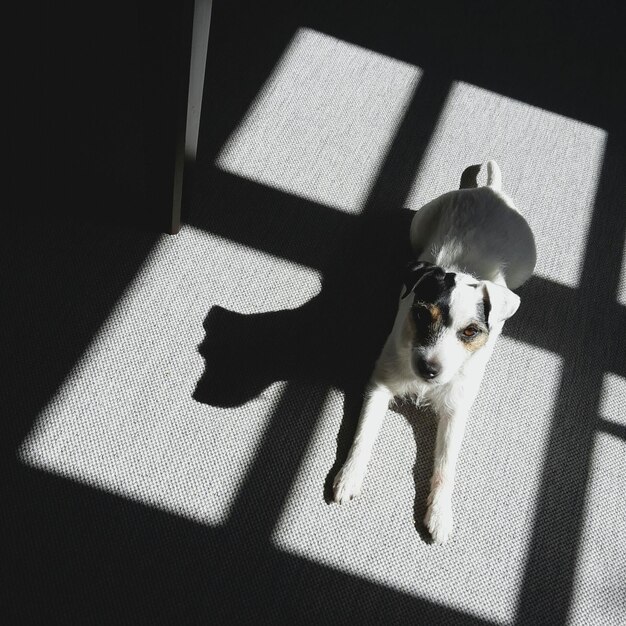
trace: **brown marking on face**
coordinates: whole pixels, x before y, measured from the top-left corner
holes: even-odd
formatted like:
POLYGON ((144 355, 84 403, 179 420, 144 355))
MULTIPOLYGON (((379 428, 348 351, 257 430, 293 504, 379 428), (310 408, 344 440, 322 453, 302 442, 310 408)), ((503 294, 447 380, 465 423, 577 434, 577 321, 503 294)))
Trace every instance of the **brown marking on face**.
POLYGON ((440 333, 444 325, 445 313, 439 305, 425 302, 419 302, 414 305, 411 315, 414 343, 420 345, 427 345, 435 340, 440 333))
POLYGON ((480 332, 472 338, 464 341, 463 342, 465 349, 472 353, 477 351, 485 345, 488 339, 489 335, 488 331, 484 330, 480 332))
POLYGON ((439 322, 441 319, 442 313, 440 308, 436 305, 431 305, 428 307, 430 312, 431 316, 433 322, 439 322))

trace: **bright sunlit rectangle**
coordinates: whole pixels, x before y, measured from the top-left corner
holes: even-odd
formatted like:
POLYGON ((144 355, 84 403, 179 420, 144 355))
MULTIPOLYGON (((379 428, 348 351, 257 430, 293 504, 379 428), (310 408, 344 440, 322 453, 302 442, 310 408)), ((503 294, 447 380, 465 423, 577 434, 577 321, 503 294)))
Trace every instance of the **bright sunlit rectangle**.
POLYGON ((443 547, 427 545, 414 527, 415 484, 426 484, 430 476, 434 432, 419 422, 413 427, 399 414, 389 411, 371 460, 362 495, 348 505, 325 505, 316 486, 322 484, 335 458, 335 441, 342 415, 340 397, 330 397, 273 537, 276 546, 290 553, 463 612, 505 625, 514 623, 535 510, 563 363, 557 355, 502 337, 490 365, 471 417, 461 453, 454 504, 456 529, 452 541, 443 547), (528 365, 541 361, 541 369, 528 365))
POLYGON ((461 81, 455 81, 446 102, 408 199, 407 205, 416 209, 438 195, 458 187, 462 171, 467 166, 495 159, 502 170, 503 188, 529 223, 535 235, 538 253, 535 273, 568 286, 577 288, 584 260, 589 226, 595 205, 597 187, 602 167, 607 134, 604 130, 461 81))
POLYGON ((202 323, 210 308, 217 303, 246 314, 302 304, 319 291, 319 278, 316 272, 185 226, 176 237, 162 237, 93 341, 36 421, 34 428, 20 448, 19 456, 25 464, 200 522, 217 525, 225 522, 267 423, 287 383, 275 382, 246 406, 246 419, 240 419, 238 410, 198 404, 191 397, 205 364, 197 349, 204 336, 202 323), (276 292, 268 302, 267 282, 276 288, 282 279, 288 287, 294 282, 300 287, 295 297, 292 289, 284 288, 282 301, 276 292))
POLYGON ((256 99, 218 157, 217 164, 223 170, 306 199, 348 212, 360 212, 374 182, 422 74, 419 68, 309 29, 300 28, 256 99))
MULTIPOLYGON (((601 624, 605 626, 622 626, 626 617, 626 504, 625 496, 626 474, 626 440, 607 432, 597 432, 591 462, 591 470, 587 489, 579 556, 574 581, 574 590, 568 623, 572 625, 601 624)), ((617 425, 626 426, 625 402, 626 396, 626 379, 608 373, 604 378, 601 403, 600 417, 617 425)))

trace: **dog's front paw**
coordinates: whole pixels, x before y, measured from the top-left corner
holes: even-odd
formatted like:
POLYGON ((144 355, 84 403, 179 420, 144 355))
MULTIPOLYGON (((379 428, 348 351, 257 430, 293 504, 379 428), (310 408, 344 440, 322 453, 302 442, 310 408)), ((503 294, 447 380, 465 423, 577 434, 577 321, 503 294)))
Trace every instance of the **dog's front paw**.
POLYGON ((333 499, 335 503, 344 504, 352 500, 360 494, 364 476, 364 472, 347 462, 337 474, 333 482, 333 499))
POLYGON ((424 519, 424 523, 430 534, 435 544, 443 544, 447 542, 452 533, 453 527, 453 515, 451 502, 436 502, 429 505, 424 519))

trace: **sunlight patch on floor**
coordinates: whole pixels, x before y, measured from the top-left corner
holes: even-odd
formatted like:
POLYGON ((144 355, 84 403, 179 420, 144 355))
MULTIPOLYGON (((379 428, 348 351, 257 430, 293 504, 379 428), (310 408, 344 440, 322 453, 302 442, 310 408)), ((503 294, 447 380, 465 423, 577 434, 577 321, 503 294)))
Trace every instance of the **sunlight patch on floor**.
MULTIPOLYGON (((626 613, 626 529, 624 522, 624 486, 626 482, 626 440, 606 432, 597 432, 595 439, 586 498, 580 549, 574 582, 574 590, 568 623, 576 626, 594 623, 610 626, 621 626, 626 613), (621 606, 621 615, 616 608, 621 606)), ((606 374, 604 381, 600 417, 621 426, 626 426, 623 401, 626 396, 626 380, 613 374, 606 374)))
POLYGON ((357 213, 362 209, 422 74, 419 68, 306 28, 300 28, 245 117, 228 141, 217 160, 217 166, 228 172, 346 212, 357 213))
POLYGON ((626 426, 626 414, 624 400, 626 397, 626 379, 613 373, 607 373, 604 377, 604 381, 601 400, 600 416, 606 420, 620 426, 626 426))
POLYGON ((464 82, 456 81, 446 102, 406 204, 416 209, 438 195, 458 187, 462 171, 468 166, 495 159, 501 167, 504 189, 535 232, 538 253, 536 274, 571 287, 578 287, 590 220, 595 206, 596 192, 602 166, 607 134, 604 130, 518 101, 464 82))
POLYGON ((558 356, 503 336, 497 348, 471 418, 461 454, 455 500, 455 537, 444 547, 426 544, 415 529, 414 510, 422 511, 431 470, 434 424, 424 414, 408 419, 390 410, 375 448, 361 497, 346 506, 328 505, 321 499, 319 489, 335 459, 335 439, 342 418, 340 394, 330 395, 273 536, 274 544, 282 550, 424 599, 503 624, 514 624, 518 593, 522 583, 527 550, 532 537, 532 527, 546 449, 561 372, 561 360, 558 356), (541 371, 523 365, 539 358, 544 365, 541 371), (503 380, 510 381, 506 393, 502 393, 503 380))
POLYGON ((205 364, 197 349, 204 336, 203 321, 212 305, 219 304, 246 314, 300 305, 319 292, 320 284, 316 271, 292 264, 286 276, 284 261, 185 225, 177 237, 162 236, 111 314, 53 399, 41 412, 34 427, 18 452, 22 461, 31 466, 201 522, 217 525, 225 522, 266 425, 267 416, 272 414, 286 383, 276 382, 251 401, 246 420, 235 420, 236 410, 198 404, 191 396, 205 364), (298 281, 298 294, 284 288, 284 302, 278 293, 268 294, 265 284, 282 279, 298 281), (216 300, 216 294, 233 293, 229 301, 216 300))

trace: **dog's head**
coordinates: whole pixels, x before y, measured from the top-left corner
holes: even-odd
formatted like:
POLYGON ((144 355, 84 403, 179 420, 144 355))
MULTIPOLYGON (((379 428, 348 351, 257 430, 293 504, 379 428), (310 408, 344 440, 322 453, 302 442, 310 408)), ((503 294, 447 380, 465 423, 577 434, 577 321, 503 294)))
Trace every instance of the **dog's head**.
POLYGON ((405 335, 410 344, 411 366, 416 375, 430 384, 444 384, 450 381, 464 364, 486 345, 491 334, 499 333, 505 320, 514 314, 520 303, 519 297, 508 289, 489 281, 480 281, 467 274, 450 272, 427 262, 418 261, 410 264, 406 269, 404 298, 413 298, 405 323, 405 335))

